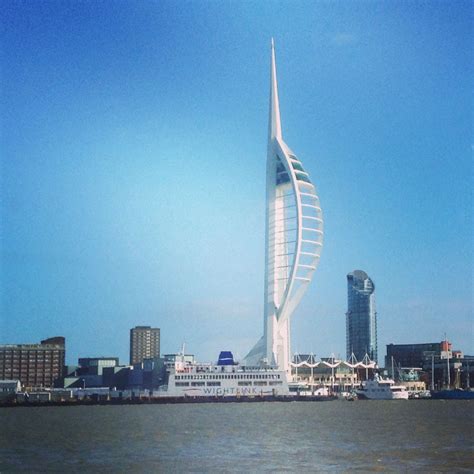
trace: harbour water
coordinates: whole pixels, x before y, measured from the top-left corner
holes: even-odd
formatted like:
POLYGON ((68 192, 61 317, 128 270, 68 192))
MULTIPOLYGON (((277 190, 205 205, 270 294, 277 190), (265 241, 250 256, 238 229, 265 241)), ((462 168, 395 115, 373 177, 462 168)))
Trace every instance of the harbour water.
POLYGON ((321 402, 201 404, 181 405, 150 405, 6 408, 0 409, 0 472, 226 472, 470 472, 474 470, 473 432, 474 428, 474 403, 470 401, 421 400, 417 401, 343 401, 321 402))

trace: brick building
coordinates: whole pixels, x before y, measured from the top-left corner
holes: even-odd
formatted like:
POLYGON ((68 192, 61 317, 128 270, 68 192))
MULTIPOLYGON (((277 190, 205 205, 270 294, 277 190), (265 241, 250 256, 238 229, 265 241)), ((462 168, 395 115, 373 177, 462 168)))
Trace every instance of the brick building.
POLYGON ((44 340, 39 344, 10 344, 0 345, 0 380, 19 380, 24 388, 48 388, 53 386, 55 380, 61 378, 65 361, 65 338, 59 336, 44 340))

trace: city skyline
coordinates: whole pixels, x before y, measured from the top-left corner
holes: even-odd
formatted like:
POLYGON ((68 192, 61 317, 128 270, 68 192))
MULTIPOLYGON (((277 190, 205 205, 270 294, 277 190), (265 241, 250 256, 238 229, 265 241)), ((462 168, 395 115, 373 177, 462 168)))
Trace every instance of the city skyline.
POLYGON ((80 356, 116 355, 127 361, 129 329, 139 324, 162 328, 162 352, 175 353, 183 342, 201 360, 215 360, 219 351, 229 349, 242 359, 261 331, 265 194, 265 125, 267 120, 268 40, 275 36, 279 58, 279 86, 286 92, 280 99, 287 141, 316 181, 325 217, 326 242, 320 265, 292 324, 292 352, 345 355, 346 273, 361 267, 377 282, 379 346, 447 339, 467 353, 474 353, 472 333, 472 181, 471 94, 472 60, 470 48, 472 10, 469 2, 425 4, 307 3, 292 5, 186 3, 186 9, 169 2, 134 4, 32 3, 5 2, 3 19, 2 117, 0 343, 35 342, 56 334, 66 336, 68 362, 80 356))

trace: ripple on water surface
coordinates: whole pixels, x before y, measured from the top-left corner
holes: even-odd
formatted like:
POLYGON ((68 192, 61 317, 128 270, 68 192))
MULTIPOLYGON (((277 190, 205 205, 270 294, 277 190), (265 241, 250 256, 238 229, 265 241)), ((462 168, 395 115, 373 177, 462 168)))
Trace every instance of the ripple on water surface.
POLYGON ((472 444, 473 434, 473 402, 428 400, 424 401, 360 401, 349 403, 344 401, 324 402, 200 404, 184 405, 94 406, 0 409, 0 472, 25 471, 83 471, 92 472, 117 471, 140 472, 294 472, 355 471, 388 472, 412 471, 429 472, 472 472, 474 465, 472 444))

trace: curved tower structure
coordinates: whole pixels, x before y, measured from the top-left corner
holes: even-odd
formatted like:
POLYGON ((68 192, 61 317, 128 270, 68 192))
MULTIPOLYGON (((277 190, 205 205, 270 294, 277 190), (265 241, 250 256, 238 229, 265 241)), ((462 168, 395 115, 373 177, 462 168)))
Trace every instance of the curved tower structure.
POLYGON ((271 61, 270 109, 266 177, 266 236, 264 322, 264 335, 244 359, 247 365, 255 365, 264 362, 276 366, 290 374, 290 318, 306 290, 318 265, 323 241, 323 223, 320 205, 316 190, 302 164, 284 141, 282 137, 276 71, 274 44, 272 39, 271 61))
POLYGON ((366 272, 359 270, 355 270, 347 275, 348 295, 348 309, 346 315, 346 344, 347 360, 351 359, 352 353, 359 362, 367 355, 373 361, 377 362, 377 315, 375 305, 375 285, 366 272))

